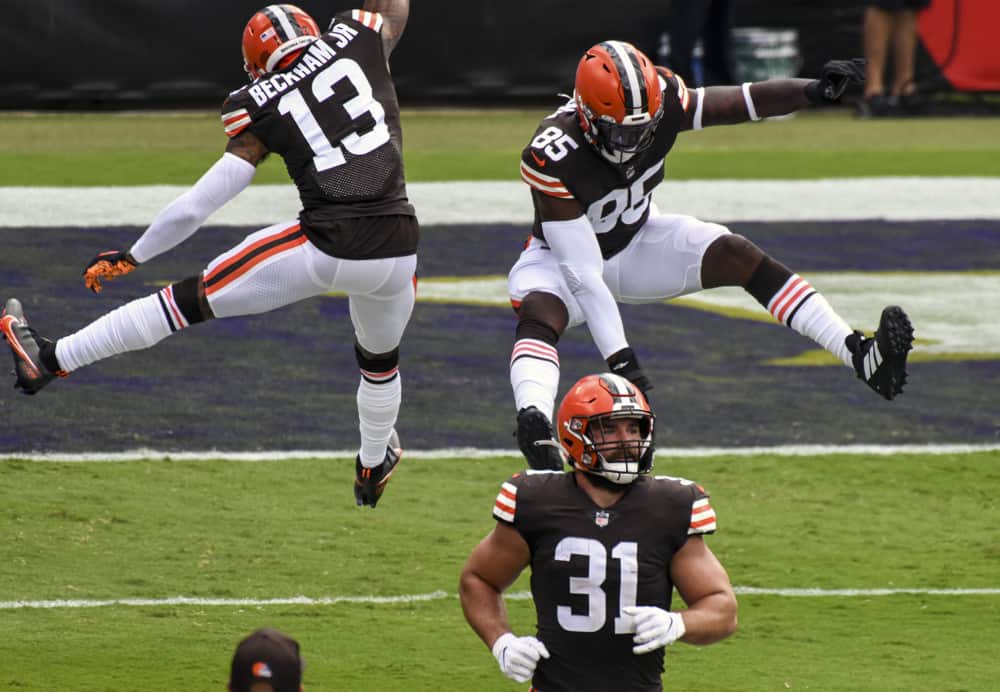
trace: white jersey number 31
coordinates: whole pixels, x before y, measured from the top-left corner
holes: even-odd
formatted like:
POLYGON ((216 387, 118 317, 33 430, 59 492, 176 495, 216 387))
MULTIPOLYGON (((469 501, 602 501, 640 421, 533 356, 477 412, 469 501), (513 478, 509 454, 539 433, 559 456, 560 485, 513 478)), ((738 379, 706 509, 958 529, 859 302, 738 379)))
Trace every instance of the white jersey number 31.
MULTIPOLYGON (((608 556, 605 548, 598 540, 575 537, 565 537, 556 545, 554 556, 555 560, 568 562, 575 555, 588 557, 588 573, 586 577, 570 577, 569 593, 588 597, 587 613, 575 614, 569 605, 558 605, 557 610, 557 620, 563 629, 574 632, 596 632, 602 629, 606 623, 608 611, 608 594, 601 588, 606 579, 608 556)), ((633 631, 634 624, 631 618, 625 618, 621 614, 623 608, 636 605, 638 577, 638 543, 624 540, 611 549, 611 557, 620 563, 620 589, 618 609, 614 619, 615 634, 623 634, 633 631)))

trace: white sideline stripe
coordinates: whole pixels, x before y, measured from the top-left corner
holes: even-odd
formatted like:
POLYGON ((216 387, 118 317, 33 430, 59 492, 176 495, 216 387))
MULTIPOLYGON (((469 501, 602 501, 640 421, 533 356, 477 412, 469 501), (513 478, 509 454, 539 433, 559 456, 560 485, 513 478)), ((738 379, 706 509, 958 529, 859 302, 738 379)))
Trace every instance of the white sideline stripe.
MULTIPOLYGON (((93 608, 118 606, 135 607, 179 606, 187 605, 200 606, 229 606, 252 607, 279 605, 298 605, 319 606, 343 604, 400 604, 457 598, 458 595, 440 590, 424 594, 393 596, 342 596, 313 598, 304 596, 281 598, 251 599, 178 597, 162 598, 132 598, 97 600, 79 599, 63 600, 13 601, 0 601, 0 610, 76 608, 93 608)), ((769 588, 734 586, 734 592, 739 595, 766 595, 796 597, 869 597, 899 595, 941 595, 950 596, 973 595, 1000 595, 1000 588, 961 588, 939 589, 927 588, 867 589, 769 588)), ((505 593, 505 598, 511 600, 531 600, 531 593, 527 591, 505 593)))
POLYGON ((773 589, 756 587, 745 587, 737 586, 733 588, 737 595, 770 595, 796 597, 866 597, 901 595, 945 595, 950 596, 973 595, 1000 595, 1000 588, 951 588, 945 589, 921 588, 846 589, 790 588, 773 589))
MULTIPOLYGON (((984 314, 1000 314, 1000 272, 979 273, 942 271, 911 273, 842 271, 833 272, 809 272, 809 283, 837 308, 837 312, 848 324, 875 327, 878 313, 874 306, 903 305, 918 331, 920 340, 915 350, 922 355, 941 354, 989 354, 1000 357, 1000 321, 984 319, 984 314)), ((428 278, 421 279, 417 300, 463 304, 492 305, 510 311, 510 300, 507 277, 503 276, 428 278)), ((678 304, 710 311, 731 309, 736 314, 772 322, 772 318, 742 287, 720 287, 677 298, 678 304)), ((877 362, 867 361, 870 367, 877 367, 877 362)))
MULTIPOLYGON (((82 452, 78 453, 42 452, 6 453, 0 456, 0 461, 16 459, 37 462, 73 463, 80 462, 127 462, 148 460, 171 461, 245 461, 249 462, 282 461, 297 459, 355 459, 356 450, 304 450, 249 452, 230 452, 213 450, 178 452, 147 449, 138 449, 124 452, 82 452)), ((739 456, 801 456, 856 455, 884 456, 903 454, 966 454, 982 452, 1000 452, 1000 444, 859 445, 790 445, 763 447, 731 447, 657 448, 656 455, 660 458, 739 456)), ((521 453, 516 449, 444 448, 428 450, 404 450, 406 459, 478 459, 520 457, 521 453)))
MULTIPOLYGON (((874 177, 868 178, 805 180, 711 180, 667 181, 655 189, 652 198, 663 213, 687 214, 718 222, 747 221, 844 220, 886 219, 898 220, 1000 219, 1000 177, 874 177)), ((158 185, 150 186, 75 187, 0 187, 0 227, 23 226, 75 226, 102 229, 110 225, 146 226, 162 208, 188 190, 188 186, 158 185)), ((407 189, 422 225, 508 223, 531 224, 533 213, 527 186, 520 181, 454 181, 429 183, 408 183, 407 189)), ((250 187, 207 220, 208 225, 264 226, 297 217, 301 205, 292 184, 259 184, 250 187)))

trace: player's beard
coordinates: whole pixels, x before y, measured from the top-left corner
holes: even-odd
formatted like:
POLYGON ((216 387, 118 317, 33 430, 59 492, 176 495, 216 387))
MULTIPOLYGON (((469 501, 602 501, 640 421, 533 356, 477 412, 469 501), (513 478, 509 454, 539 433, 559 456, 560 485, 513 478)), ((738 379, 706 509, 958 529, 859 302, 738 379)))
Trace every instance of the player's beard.
POLYGON ((640 464, 640 459, 629 452, 633 451, 622 446, 606 450, 614 455, 610 458, 599 453, 601 469, 591 472, 593 476, 601 482, 602 486, 611 489, 620 489, 634 482, 637 477, 640 464), (635 468, 635 472, 619 471, 613 468, 612 465, 635 468))

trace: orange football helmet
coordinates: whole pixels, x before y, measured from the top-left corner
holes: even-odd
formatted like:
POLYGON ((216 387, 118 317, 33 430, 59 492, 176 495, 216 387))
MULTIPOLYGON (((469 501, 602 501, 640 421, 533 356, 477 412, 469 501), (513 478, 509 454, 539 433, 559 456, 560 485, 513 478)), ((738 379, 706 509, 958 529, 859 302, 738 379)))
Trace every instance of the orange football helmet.
POLYGON ((653 466, 655 418, 644 396, 636 386, 620 375, 605 373, 586 376, 577 382, 565 396, 558 411, 556 435, 574 467, 601 476, 615 483, 624 484, 633 482, 638 475, 650 472, 653 466), (625 439, 617 434, 609 433, 604 420, 636 420, 638 433, 625 439))
POLYGON ((242 40, 242 50, 245 70, 253 81, 280 66, 283 60, 290 59, 291 54, 302 48, 320 35, 320 29, 313 18, 297 6, 288 4, 279 4, 268 6, 254 14, 244 28, 242 40))
POLYGON ((581 59, 576 72, 574 97, 581 126, 588 138, 607 158, 617 162, 626 160, 650 146, 663 112, 663 98, 658 74, 651 60, 631 44, 620 41, 605 41, 590 48, 581 59))

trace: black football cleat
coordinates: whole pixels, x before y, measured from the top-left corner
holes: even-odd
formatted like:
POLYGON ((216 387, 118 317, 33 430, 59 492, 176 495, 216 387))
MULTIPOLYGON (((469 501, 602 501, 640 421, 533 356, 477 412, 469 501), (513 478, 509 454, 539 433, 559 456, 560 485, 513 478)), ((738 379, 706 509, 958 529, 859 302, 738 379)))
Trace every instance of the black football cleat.
POLYGON ((913 342, 913 328, 908 317, 901 307, 889 306, 883 310, 878 328, 872 338, 864 337, 862 333, 857 331, 847 337, 846 344, 852 355, 852 361, 858 376, 863 380, 875 391, 889 401, 902 392, 907 380, 906 361, 913 342))
POLYGON ((377 466, 372 468, 363 466, 359 454, 356 458, 356 477, 354 485, 354 493, 357 506, 369 506, 374 508, 382 495, 387 484, 402 456, 403 452, 398 435, 394 429, 390 436, 383 462, 377 466))
POLYGON ((0 328, 14 358, 16 381, 14 386, 25 394, 32 395, 36 393, 57 376, 67 376, 64 371, 52 372, 42 364, 40 356, 41 347, 52 342, 39 336, 35 330, 29 326, 24 316, 21 303, 15 298, 11 298, 7 302, 0 318, 0 328))
POLYGON ((552 470, 559 471, 563 470, 563 460, 558 443, 554 440, 551 424, 545 415, 536 406, 530 406, 520 410, 517 415, 517 422, 516 439, 522 453, 528 462, 529 468, 537 470, 552 470))

